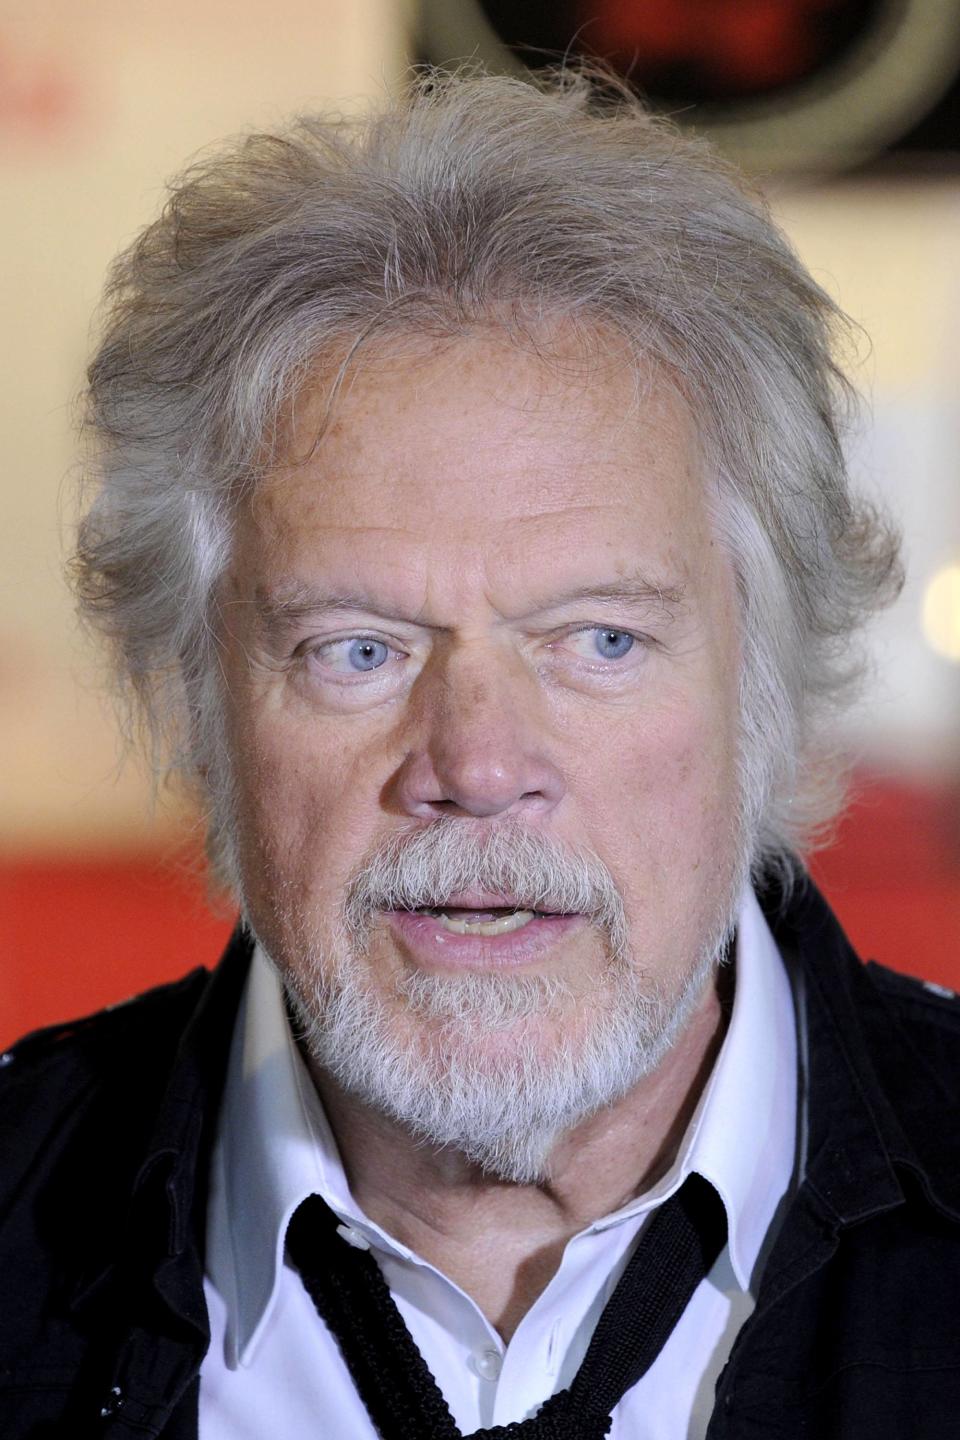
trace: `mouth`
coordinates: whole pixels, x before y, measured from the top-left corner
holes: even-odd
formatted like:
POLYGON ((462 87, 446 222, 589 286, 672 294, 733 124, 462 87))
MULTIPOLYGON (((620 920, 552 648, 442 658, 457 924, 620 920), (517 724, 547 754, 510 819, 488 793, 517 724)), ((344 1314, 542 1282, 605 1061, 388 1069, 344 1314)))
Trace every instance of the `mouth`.
POLYGON ((461 935, 496 936, 512 933, 537 921, 559 918, 560 912, 542 904, 539 908, 531 901, 531 897, 496 893, 480 889, 450 895, 432 904, 412 909, 406 913, 422 915, 436 921, 449 933, 461 935))
POLYGON ((584 917, 530 904, 529 897, 473 892, 447 897, 425 906, 389 910, 386 915, 392 927, 403 940, 405 950, 413 957, 444 964, 473 963, 518 963, 545 955, 561 936, 584 917))
POLYGON ((420 914, 436 919, 447 932, 460 935, 498 936, 514 932, 539 919, 553 918, 550 912, 506 906, 488 907, 481 910, 454 906, 427 907, 409 913, 420 914))

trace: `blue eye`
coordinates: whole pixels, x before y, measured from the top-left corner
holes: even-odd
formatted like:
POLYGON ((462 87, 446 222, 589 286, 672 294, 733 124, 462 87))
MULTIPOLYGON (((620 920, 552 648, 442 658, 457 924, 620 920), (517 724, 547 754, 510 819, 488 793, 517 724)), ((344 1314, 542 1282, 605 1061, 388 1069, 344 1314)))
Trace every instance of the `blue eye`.
POLYGON ((602 658, 613 660, 622 658, 632 649, 635 643, 635 637, 630 633, 614 629, 602 628, 593 631, 595 647, 602 658))
POLYGON ((374 671, 382 667, 390 657, 390 647, 384 642, 369 636, 358 636, 328 642, 319 646, 312 652, 327 671, 342 675, 364 673, 374 671))
POLYGON ((386 644, 377 640, 366 638, 358 638, 349 642, 347 650, 347 659, 352 668, 359 671, 370 671, 378 668, 385 663, 389 655, 389 650, 386 644))

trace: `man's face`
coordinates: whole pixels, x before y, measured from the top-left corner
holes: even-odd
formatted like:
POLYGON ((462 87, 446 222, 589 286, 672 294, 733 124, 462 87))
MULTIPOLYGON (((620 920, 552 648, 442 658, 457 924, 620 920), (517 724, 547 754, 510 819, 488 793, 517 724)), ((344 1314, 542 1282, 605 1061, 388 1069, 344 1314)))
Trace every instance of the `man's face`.
POLYGON ((573 335, 552 334, 548 361, 495 333, 474 333, 437 351, 395 348, 361 364, 336 400, 331 424, 312 450, 327 396, 323 385, 302 391, 291 422, 290 464, 274 469, 240 519, 231 567, 221 589, 236 839, 247 915, 266 948, 306 1005, 324 1006, 324 981, 345 968, 375 1005, 377 1026, 424 1055, 436 1039, 437 1013, 410 999, 435 983, 442 994, 514 987, 553 995, 539 1021, 528 1002, 515 1026, 462 1030, 459 1043, 479 1070, 503 1061, 513 1043, 537 1064, 588 1037, 592 1015, 619 1004, 610 971, 625 966, 638 989, 670 1005, 729 919, 741 865, 736 838, 738 637, 732 567, 711 533, 693 423, 677 393, 654 375, 641 385, 616 341, 589 357, 573 335), (472 854, 499 835, 514 848, 526 836, 565 856, 588 856, 616 887, 626 934, 614 945, 609 925, 522 891, 523 883, 465 883, 435 894, 441 871, 429 866, 416 911, 394 902, 362 914, 362 937, 343 910, 371 858, 426 834, 466 838, 472 854))

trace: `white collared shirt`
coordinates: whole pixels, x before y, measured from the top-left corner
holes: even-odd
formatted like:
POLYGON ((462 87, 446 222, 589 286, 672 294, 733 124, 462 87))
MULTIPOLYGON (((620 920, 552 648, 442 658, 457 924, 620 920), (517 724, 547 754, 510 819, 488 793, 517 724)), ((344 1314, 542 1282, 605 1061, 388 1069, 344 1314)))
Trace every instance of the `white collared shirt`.
POLYGON ((797 1128, 797 1042, 794 1003, 782 960, 751 890, 738 915, 735 999, 722 1049, 672 1168, 652 1189, 574 1236, 567 1244, 558 1270, 505 1345, 471 1298, 432 1265, 396 1241, 363 1213, 351 1196, 337 1147, 309 1073, 290 1033, 280 984, 264 954, 256 952, 236 1025, 211 1176, 205 1289, 213 1338, 201 1371, 199 1440, 297 1440, 314 1433, 328 1440, 377 1440, 336 1344, 284 1255, 288 1219, 307 1195, 319 1194, 337 1215, 351 1240, 373 1251, 401 1314, 434 1376, 462 1433, 526 1418, 575 1376, 600 1314, 628 1261, 634 1242, 648 1215, 695 1170, 716 1188, 726 1208, 729 1241, 695 1294, 656 1361, 614 1409, 611 1440, 701 1440, 712 1411, 715 1382, 754 1303, 757 1267, 779 1204, 794 1179, 797 1128))

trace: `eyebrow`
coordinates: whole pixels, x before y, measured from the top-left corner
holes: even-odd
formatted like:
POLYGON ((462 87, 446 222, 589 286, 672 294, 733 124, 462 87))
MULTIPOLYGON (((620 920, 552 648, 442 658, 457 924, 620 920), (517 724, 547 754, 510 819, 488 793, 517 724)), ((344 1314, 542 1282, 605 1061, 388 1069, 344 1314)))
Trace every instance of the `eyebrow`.
POLYGON ((682 584, 660 583, 639 574, 634 574, 603 585, 585 584, 549 598, 537 609, 548 610, 556 609, 581 601, 605 601, 618 603, 654 605, 666 611, 678 610, 683 607, 685 588, 682 584))
MULTIPOLYGON (((257 589, 253 602, 258 621, 267 633, 282 632, 313 616, 343 612, 363 612, 412 623, 424 623, 411 616, 402 615, 372 596, 360 591, 333 589, 301 582, 289 582, 274 589, 257 589)), ((685 587, 681 584, 660 583, 636 573, 605 584, 588 583, 542 599, 531 607, 529 615, 544 613, 584 602, 602 602, 657 608, 669 616, 684 607, 685 587)))
POLYGON ((292 622, 316 613, 343 610, 368 610, 375 607, 372 603, 372 598, 359 591, 331 590, 315 585, 297 582, 289 582, 271 590, 258 587, 253 602, 256 613, 266 624, 292 622))

